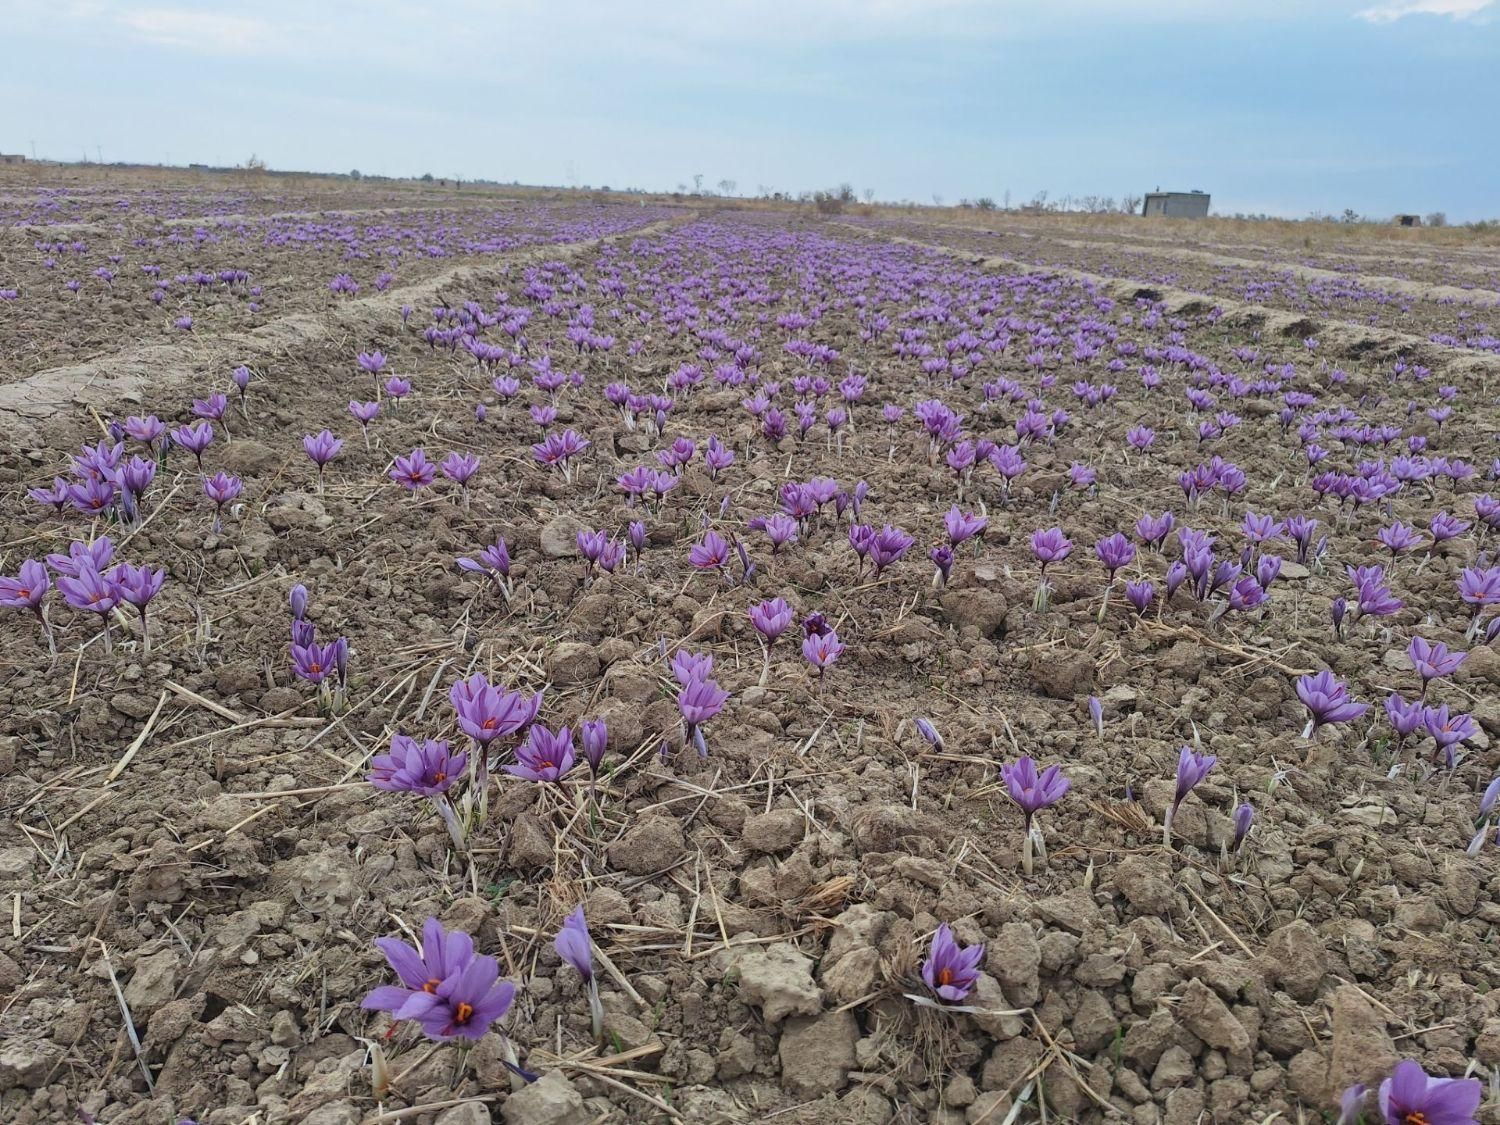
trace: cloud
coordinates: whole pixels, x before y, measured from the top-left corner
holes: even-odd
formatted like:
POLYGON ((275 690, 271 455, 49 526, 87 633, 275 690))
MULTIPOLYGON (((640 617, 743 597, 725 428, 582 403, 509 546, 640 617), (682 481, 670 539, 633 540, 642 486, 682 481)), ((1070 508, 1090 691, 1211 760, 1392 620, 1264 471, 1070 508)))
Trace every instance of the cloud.
POLYGON ((275 27, 260 18, 229 13, 160 8, 129 9, 118 14, 118 21, 135 37, 150 43, 213 54, 258 55, 276 51, 280 45, 275 27))
POLYGON ((1496 0, 1385 0, 1387 1, 1357 13, 1358 17, 1372 23, 1380 24, 1391 23, 1410 16, 1419 15, 1447 16, 1457 20, 1468 19, 1481 14, 1492 7, 1496 0))

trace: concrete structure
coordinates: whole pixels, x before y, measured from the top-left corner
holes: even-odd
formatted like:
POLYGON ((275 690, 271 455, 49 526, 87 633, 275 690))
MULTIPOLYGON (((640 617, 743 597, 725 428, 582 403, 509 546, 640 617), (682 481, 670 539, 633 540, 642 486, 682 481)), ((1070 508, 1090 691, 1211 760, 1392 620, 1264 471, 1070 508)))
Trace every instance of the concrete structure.
POLYGON ((0 153, 0 164, 11 165, 26 163, 27 159, 23 154, 10 154, 0 153))
POLYGON ((1150 192, 1145 195, 1142 214, 1146 216, 1178 217, 1191 218, 1207 217, 1210 203, 1210 196, 1202 191, 1194 190, 1189 192, 1150 192))
POLYGON ((1421 225, 1421 219, 1419 216, 1410 214, 1397 214, 1393 220, 1396 225, 1403 227, 1417 227, 1421 225))

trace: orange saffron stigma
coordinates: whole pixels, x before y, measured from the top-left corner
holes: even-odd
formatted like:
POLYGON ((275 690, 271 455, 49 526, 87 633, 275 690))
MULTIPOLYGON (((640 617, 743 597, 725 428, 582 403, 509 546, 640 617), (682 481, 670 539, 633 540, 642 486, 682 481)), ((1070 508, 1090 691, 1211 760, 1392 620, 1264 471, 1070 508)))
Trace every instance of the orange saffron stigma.
POLYGON ((954 976, 952 969, 946 967, 939 970, 937 974, 937 980, 939 984, 945 986, 951 984, 954 976))
POLYGON ((457 1006, 454 1022, 459 1025, 466 1024, 473 1014, 474 1010, 472 1006, 466 1002, 460 1002, 457 1006))
POLYGON ((422 987, 422 991, 429 994, 435 994, 437 989, 441 982, 438 978, 433 978, 426 981, 422 987))

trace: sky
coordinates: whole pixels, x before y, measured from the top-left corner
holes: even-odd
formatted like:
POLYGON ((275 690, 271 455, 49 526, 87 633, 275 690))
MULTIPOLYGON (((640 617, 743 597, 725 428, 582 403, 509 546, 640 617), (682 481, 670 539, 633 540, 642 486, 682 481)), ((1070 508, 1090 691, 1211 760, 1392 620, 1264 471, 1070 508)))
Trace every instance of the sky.
POLYGON ((1446 213, 1453 222, 1500 217, 1500 0, 447 0, 439 5, 413 0, 0 0, 6 59, 0 80, 0 150, 70 160, 237 164, 256 154, 274 168, 669 190, 732 181, 735 194, 848 185, 883 200, 943 201, 1137 195, 1156 188, 1211 191, 1215 213, 1446 213))

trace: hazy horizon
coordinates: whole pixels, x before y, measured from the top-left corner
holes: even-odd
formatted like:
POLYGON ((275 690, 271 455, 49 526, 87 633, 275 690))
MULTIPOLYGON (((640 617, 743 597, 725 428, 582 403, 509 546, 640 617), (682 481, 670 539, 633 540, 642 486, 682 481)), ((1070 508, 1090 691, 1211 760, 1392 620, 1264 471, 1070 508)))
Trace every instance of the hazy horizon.
POLYGON ((1500 0, 1141 0, 1059 0, 1045 5, 1004 0, 729 0, 708 12, 681 0, 611 4, 455 1, 444 6, 329 3, 308 11, 287 1, 145 4, 114 0, 0 0, 18 60, 0 78, 0 96, 20 112, 0 128, 0 150, 66 161, 238 165, 255 153, 274 169, 453 178, 659 191, 732 181, 735 194, 820 189, 843 183, 885 202, 978 199, 1140 195, 1152 189, 1209 191, 1215 213, 1445 213, 1454 223, 1500 216, 1493 105, 1500 103, 1500 0))

